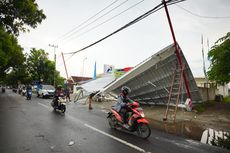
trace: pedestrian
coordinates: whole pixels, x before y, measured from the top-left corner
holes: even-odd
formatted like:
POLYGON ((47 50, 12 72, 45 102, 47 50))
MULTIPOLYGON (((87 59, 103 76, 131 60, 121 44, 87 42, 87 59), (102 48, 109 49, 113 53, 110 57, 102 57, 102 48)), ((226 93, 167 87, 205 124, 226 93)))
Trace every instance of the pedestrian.
POLYGON ((89 95, 89 110, 90 110, 94 109, 92 107, 92 98, 100 91, 96 91, 92 93, 89 95))
POLYGON ((65 91, 66 101, 68 99, 69 102, 71 102, 70 95, 70 91, 69 87, 66 87, 65 91))

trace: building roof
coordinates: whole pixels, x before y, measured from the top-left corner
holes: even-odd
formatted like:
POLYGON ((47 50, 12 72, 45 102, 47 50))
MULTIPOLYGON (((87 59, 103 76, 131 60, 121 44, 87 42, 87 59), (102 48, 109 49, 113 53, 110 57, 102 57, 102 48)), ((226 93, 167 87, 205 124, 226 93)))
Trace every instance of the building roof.
POLYGON ((72 80, 72 83, 77 83, 90 80, 93 78, 89 77, 85 77, 75 76, 70 76, 70 80, 72 80))
MULTIPOLYGON (((122 86, 126 86, 130 87, 132 91, 129 96, 133 99, 137 99, 140 101, 148 103, 166 103, 169 95, 170 87, 171 89, 172 80, 175 69, 178 69, 178 62, 177 57, 175 53, 175 49, 173 43, 145 60, 136 66, 131 70, 106 87, 102 90, 105 92, 111 92, 118 95, 122 86)), ((192 73, 182 51, 178 45, 184 65, 184 71, 187 77, 188 82, 191 96, 193 102, 199 102, 202 100, 192 73)), ((188 96, 186 90, 185 85, 183 83, 182 89, 180 95, 181 99, 184 103, 188 96)))

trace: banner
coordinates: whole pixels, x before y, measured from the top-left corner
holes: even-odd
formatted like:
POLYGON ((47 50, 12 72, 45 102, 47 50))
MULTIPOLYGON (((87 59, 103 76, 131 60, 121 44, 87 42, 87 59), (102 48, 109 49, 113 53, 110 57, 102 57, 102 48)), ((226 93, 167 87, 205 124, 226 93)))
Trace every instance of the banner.
POLYGON ((131 70, 132 69, 134 68, 132 67, 124 67, 126 68, 119 69, 115 69, 114 72, 116 78, 118 78, 125 74, 127 72, 131 70))
POLYGON ((114 66, 113 65, 109 65, 105 64, 104 67, 104 73, 106 74, 110 73, 110 74, 114 72, 114 66))

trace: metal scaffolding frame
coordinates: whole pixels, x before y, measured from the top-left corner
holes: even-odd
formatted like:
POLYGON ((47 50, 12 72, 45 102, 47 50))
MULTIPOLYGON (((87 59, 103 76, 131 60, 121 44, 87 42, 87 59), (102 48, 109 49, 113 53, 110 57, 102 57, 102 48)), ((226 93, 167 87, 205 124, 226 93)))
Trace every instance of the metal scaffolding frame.
MULTIPOLYGON (((180 68, 174 46, 173 44, 172 44, 158 52, 142 62, 133 68, 133 69, 122 76, 115 81, 104 88, 104 92, 110 92, 118 95, 122 86, 126 86, 130 87, 132 91, 129 96, 131 98, 145 103, 166 104, 168 99, 171 84, 173 77, 173 73, 175 70, 180 68)), ((202 101, 202 99, 194 79, 193 75, 185 58, 182 51, 178 45, 180 51, 181 57, 184 67, 184 72, 187 78, 188 84, 190 91, 191 96, 193 103, 200 102, 202 101)), ((181 102, 179 103, 184 103, 189 96, 188 95, 186 90, 181 90, 180 95, 181 102)), ((186 88, 183 82, 182 89, 186 88)))

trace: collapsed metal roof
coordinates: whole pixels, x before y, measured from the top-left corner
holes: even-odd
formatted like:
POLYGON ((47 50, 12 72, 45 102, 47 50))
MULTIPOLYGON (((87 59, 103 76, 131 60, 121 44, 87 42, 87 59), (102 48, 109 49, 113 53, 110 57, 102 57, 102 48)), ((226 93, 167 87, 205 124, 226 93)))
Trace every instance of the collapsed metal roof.
POLYGON ((80 86, 88 92, 90 93, 98 91, 101 91, 105 86, 109 84, 113 81, 115 80, 115 76, 112 74, 105 74, 100 78, 95 79, 97 80, 92 80, 84 84, 80 85, 80 86))
MULTIPOLYGON (((103 90, 104 92, 108 92, 116 94, 119 94, 120 90, 122 86, 126 86, 130 87, 132 91, 129 96, 132 99, 136 99, 141 102, 150 103, 167 103, 168 97, 172 82, 174 72, 179 66, 177 57, 175 53, 175 49, 173 43, 167 47, 161 50, 136 66, 131 70, 107 86, 103 90)), ((189 86, 191 97, 193 102, 200 102, 202 99, 194 79, 193 75, 185 58, 182 51, 178 45, 181 55, 184 66, 184 71, 186 75, 189 86)), ((183 83, 181 92, 180 93, 180 103, 184 103, 188 96, 184 83, 183 83)))

